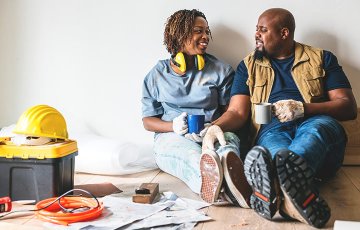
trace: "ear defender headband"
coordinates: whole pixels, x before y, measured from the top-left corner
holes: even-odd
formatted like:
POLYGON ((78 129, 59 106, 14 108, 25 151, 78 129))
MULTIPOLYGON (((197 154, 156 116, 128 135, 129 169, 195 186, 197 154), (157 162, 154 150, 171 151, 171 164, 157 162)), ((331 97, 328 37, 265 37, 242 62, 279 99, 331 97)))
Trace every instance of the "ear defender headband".
MULTIPOLYGON (((181 51, 174 56, 174 54, 171 59, 172 63, 177 66, 181 72, 185 73, 186 71, 186 63, 184 55, 181 51)), ((203 69, 205 65, 205 61, 203 56, 201 55, 196 55, 195 60, 195 65, 198 70, 202 70, 203 69)))

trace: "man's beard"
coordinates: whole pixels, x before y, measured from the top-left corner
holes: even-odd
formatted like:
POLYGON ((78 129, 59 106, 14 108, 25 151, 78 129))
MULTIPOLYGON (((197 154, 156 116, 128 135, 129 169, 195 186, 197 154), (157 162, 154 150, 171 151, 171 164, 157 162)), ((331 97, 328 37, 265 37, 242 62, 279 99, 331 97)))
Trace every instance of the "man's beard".
POLYGON ((262 60, 265 55, 266 58, 266 53, 265 51, 261 51, 257 49, 255 49, 254 58, 254 60, 262 60))

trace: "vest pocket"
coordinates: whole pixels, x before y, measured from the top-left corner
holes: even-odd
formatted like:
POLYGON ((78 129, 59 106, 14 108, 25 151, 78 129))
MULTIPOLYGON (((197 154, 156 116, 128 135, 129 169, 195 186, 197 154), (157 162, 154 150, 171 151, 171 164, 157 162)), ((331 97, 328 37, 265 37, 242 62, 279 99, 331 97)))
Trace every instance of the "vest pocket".
POLYGON ((302 74, 304 76, 305 84, 307 87, 309 92, 312 97, 321 97, 324 95, 323 82, 325 74, 324 70, 321 68, 315 68, 317 69, 313 69, 302 74))
POLYGON ((252 103, 258 103, 262 102, 262 98, 264 98, 265 88, 267 84, 267 80, 266 78, 258 79, 257 78, 255 82, 253 79, 256 79, 252 76, 250 76, 247 81, 247 85, 249 86, 250 95, 250 99, 252 103))

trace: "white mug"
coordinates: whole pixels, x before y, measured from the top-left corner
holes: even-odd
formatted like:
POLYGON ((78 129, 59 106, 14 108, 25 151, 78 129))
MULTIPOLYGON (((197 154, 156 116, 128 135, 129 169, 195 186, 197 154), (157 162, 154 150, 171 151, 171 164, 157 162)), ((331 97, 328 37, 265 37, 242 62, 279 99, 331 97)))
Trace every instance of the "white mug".
POLYGON ((258 124, 267 124, 271 122, 272 116, 272 104, 270 103, 257 103, 259 104, 255 104, 255 122, 258 124))

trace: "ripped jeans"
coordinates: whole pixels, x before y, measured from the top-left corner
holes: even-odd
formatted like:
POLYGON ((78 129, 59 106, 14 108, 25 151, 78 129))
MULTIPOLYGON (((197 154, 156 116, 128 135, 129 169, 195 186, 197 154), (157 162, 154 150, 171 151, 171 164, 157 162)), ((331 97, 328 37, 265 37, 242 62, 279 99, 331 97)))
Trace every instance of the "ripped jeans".
MULTIPOLYGON (((194 192, 198 194, 200 193, 201 185, 200 162, 200 158, 202 151, 201 145, 175 133, 171 132, 167 133, 160 133, 155 137, 154 146, 155 159, 158 166, 161 170, 178 178, 184 182, 194 192)), ((226 145, 221 147, 218 141, 215 145, 215 152, 221 157, 226 153, 232 151, 240 157, 240 150, 239 152, 240 140, 234 133, 226 132, 225 134, 226 145)))
POLYGON ((280 123, 269 129, 258 138, 256 144, 268 148, 274 160, 276 152, 282 149, 288 149, 305 159, 309 167, 316 173, 318 178, 325 178, 333 176, 341 166, 343 161, 347 137, 343 128, 335 118, 323 115, 317 115, 304 120, 300 119, 289 124, 280 123))

